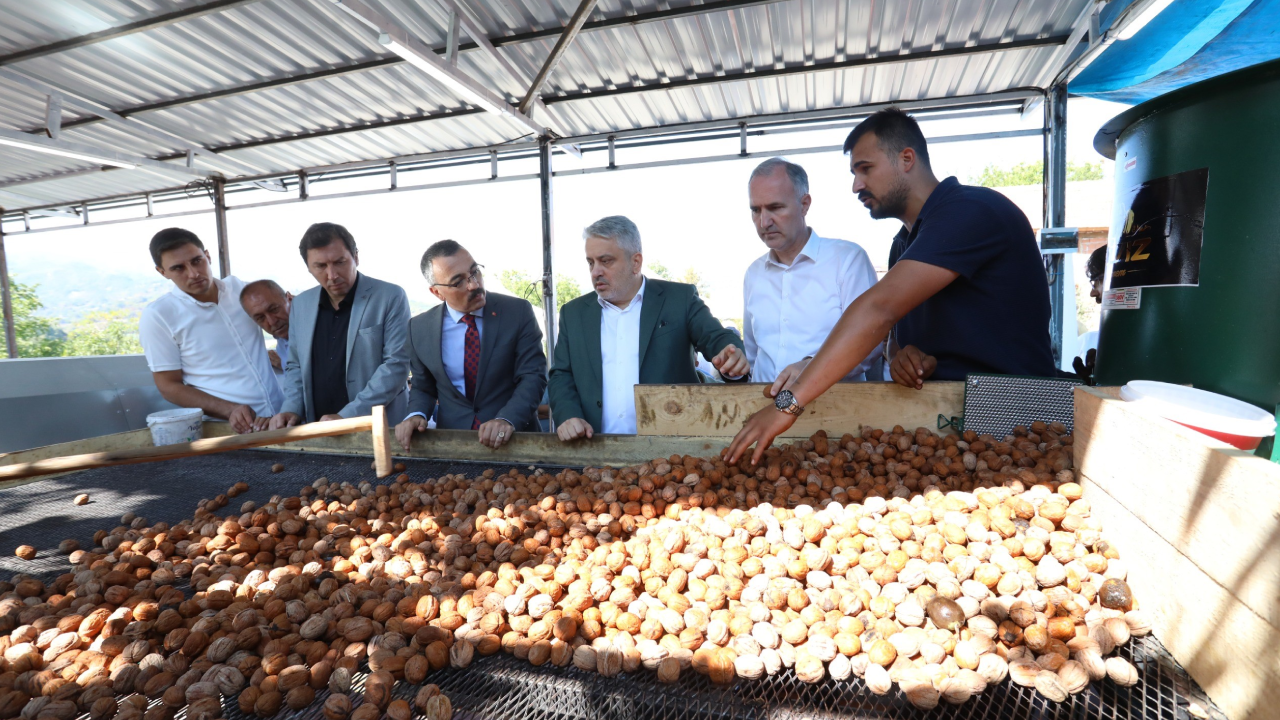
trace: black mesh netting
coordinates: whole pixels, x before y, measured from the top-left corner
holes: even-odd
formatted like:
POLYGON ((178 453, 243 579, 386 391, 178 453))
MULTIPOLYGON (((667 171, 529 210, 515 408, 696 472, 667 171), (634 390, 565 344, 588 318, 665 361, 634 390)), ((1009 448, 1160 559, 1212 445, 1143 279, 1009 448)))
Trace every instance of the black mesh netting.
MULTIPOLYGON (((1191 720, 1193 702, 1215 718, 1226 718, 1154 637, 1135 638, 1118 652, 1137 667, 1141 681, 1129 689, 1104 680, 1062 704, 1050 703, 1030 689, 1005 681, 959 706, 941 705, 933 711, 916 711, 896 689, 889 696, 875 696, 859 678, 808 685, 786 669, 775 676, 719 688, 697 673, 686 671, 675 685, 659 684, 654 673, 643 669, 611 679, 573 668, 537 667, 504 653, 477 658, 469 668, 438 670, 427 677, 451 698, 457 719, 695 718, 708 720, 808 718, 1042 720, 1191 720)), ((70 537, 91 548, 94 531, 116 527, 122 515, 129 511, 153 521, 174 522, 191 516, 199 500, 213 497, 242 480, 251 490, 232 500, 232 507, 247 500, 263 503, 273 495, 293 494, 323 475, 333 481, 374 480, 369 458, 265 451, 243 451, 171 461, 85 471, 8 488, 0 492, 0 578, 22 572, 48 578, 67 571, 67 559, 55 551, 59 542, 70 537), (39 550, 35 561, 22 561, 12 555, 19 544, 31 544, 39 550), (79 507, 71 501, 79 493, 88 493, 92 501, 79 507), (283 472, 271 473, 274 463, 284 463, 283 472)), ((409 474, 415 481, 450 473, 476 474, 490 467, 502 471, 512 466, 406 459, 409 474)), ((306 711, 281 711, 278 720, 321 720, 326 689, 306 711)), ((255 720, 240 712, 233 697, 224 701, 226 720, 255 720)), ((410 701, 418 688, 400 681, 394 695, 410 701)), ((352 690, 353 703, 359 704, 362 673, 352 690)))

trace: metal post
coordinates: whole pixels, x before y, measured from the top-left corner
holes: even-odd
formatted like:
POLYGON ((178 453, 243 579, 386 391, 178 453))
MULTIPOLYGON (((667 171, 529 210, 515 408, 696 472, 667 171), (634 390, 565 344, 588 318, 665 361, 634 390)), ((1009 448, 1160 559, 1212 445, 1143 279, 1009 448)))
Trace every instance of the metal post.
POLYGON ((396 190, 398 186, 397 167, 397 163, 392 160, 389 164, 389 190, 396 190))
POLYGON ((539 175, 542 221, 543 277, 542 288, 548 352, 548 358, 554 354, 557 328, 556 321, 556 292, 553 267, 552 165, 552 151, 551 138, 545 135, 539 138, 539 175))
MULTIPOLYGON (((1067 174, 1066 159, 1067 86, 1060 82, 1048 90, 1045 106, 1045 122, 1047 131, 1044 142, 1044 228, 1060 228, 1065 226, 1065 201, 1067 174)), ((1064 312, 1068 292, 1074 293, 1074 288, 1066 287, 1065 254, 1055 253, 1046 257, 1046 267, 1050 283, 1051 319, 1051 348, 1055 363, 1058 367, 1062 366, 1064 350, 1065 323, 1068 319, 1064 312)))
POLYGON ((498 153, 495 149, 489 152, 490 156, 490 169, 491 175, 490 179, 496 179, 498 176, 498 153))
POLYGON ((740 140, 740 155, 744 157, 748 156, 747 143, 747 123, 743 122, 739 122, 740 140))
POLYGON ((305 171, 298 172, 299 188, 299 199, 306 201, 309 197, 309 174, 305 171))
MULTIPOLYGON (((0 305, 2 305, 4 322, 4 332, 8 358, 13 359, 18 357, 15 322, 10 283, 4 240, 4 233, 2 224, 0 224, 0 305)), ((0 208, 0 215, 4 210, 0 208)))
POLYGON ((224 278, 231 274, 225 195, 225 180, 214 177, 213 182, 216 230, 217 236, 218 256, 220 277, 224 278))
POLYGON ((615 156, 616 150, 616 141, 615 136, 611 135, 607 138, 608 144, 608 168, 612 169, 616 169, 616 160, 615 156))

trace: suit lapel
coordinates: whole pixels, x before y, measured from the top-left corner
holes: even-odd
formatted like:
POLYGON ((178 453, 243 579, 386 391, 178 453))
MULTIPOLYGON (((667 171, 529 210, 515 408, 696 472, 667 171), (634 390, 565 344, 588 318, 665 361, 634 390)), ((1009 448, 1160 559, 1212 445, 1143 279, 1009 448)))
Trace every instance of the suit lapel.
POLYGON ((601 343, 601 332, 602 310, 597 298, 594 302, 585 303, 584 326, 581 330, 585 349, 588 355, 588 366, 594 369, 596 376, 596 385, 601 388, 601 398, 603 393, 603 375, 601 343))
POLYGON ((663 287, 652 281, 646 281, 646 296, 642 299, 639 344, 639 361, 638 366, 642 367, 649 342, 658 324, 664 300, 663 287))
MULTIPOLYGON (((300 294, 294 301, 293 306, 298 315, 296 329, 291 334, 291 342, 296 342, 296 350, 304 386, 304 408, 310 408, 313 392, 311 357, 316 323, 318 316, 318 304, 324 290, 317 286, 315 295, 300 294)), ((291 319, 291 327, 294 327, 291 319)))
POLYGON ((368 300, 373 288, 369 279, 359 274, 360 285, 357 289, 357 294, 352 306, 350 322, 348 328, 346 342, 346 367, 349 367, 354 344, 359 331, 363 315, 369 304, 368 300))
POLYGON ((422 347, 425 353, 420 355, 428 371, 438 378, 445 376, 444 371, 442 345, 443 322, 447 321, 448 315, 442 303, 428 311, 425 324, 426 328, 422 347))
POLYGON ((478 401, 487 376, 488 361, 493 355, 494 347, 497 341, 503 316, 491 298, 483 309, 483 328, 481 340, 481 350, 477 372, 475 396, 478 401))

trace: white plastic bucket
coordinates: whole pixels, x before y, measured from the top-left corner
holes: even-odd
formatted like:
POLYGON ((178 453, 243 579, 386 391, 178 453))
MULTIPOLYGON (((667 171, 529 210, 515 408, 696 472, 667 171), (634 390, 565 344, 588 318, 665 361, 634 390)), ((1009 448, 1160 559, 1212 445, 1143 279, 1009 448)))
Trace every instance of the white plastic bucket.
POLYGON ((169 410, 164 410, 149 414, 146 419, 152 435, 154 445, 159 446, 189 442, 200 439, 203 433, 203 411, 198 408, 180 408, 169 410))
POLYGON ((1243 450, 1254 450, 1260 443, 1261 439, 1276 434, 1276 421, 1273 415, 1257 407, 1230 397, 1202 390, 1162 382, 1135 380, 1122 387, 1120 391, 1121 398, 1162 417, 1228 443, 1243 450))

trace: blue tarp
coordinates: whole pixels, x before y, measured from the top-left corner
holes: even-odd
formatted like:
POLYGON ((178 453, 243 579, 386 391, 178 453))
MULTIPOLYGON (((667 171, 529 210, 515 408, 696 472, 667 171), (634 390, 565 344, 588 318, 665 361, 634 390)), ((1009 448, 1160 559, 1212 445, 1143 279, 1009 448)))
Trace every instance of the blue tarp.
MULTIPOLYGON (((1069 89, 1072 94, 1131 104, 1136 104, 1194 83, 1280 57, 1280 0, 1176 0, 1129 40, 1117 40, 1070 83, 1069 89)), ((1132 0, 1111 3, 1100 18, 1104 30, 1132 0)))

